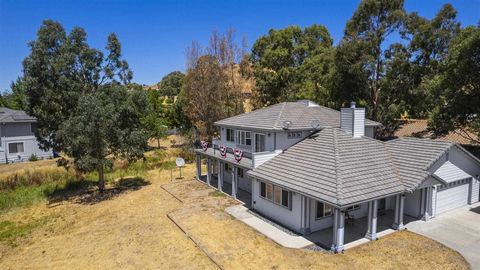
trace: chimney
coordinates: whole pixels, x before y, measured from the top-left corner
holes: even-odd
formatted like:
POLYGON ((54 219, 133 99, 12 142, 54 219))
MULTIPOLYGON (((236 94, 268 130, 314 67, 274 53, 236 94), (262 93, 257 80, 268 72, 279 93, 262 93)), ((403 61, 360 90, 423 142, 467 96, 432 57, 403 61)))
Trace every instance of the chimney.
POLYGON ((359 137, 364 136, 365 132, 365 108, 356 108, 356 103, 352 101, 349 108, 341 108, 341 129, 350 134, 355 138, 359 137))

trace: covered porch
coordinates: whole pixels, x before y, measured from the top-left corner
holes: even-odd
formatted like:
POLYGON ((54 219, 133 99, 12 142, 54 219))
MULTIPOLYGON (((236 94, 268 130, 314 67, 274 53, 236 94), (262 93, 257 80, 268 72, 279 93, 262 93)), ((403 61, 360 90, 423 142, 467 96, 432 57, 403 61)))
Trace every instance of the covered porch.
POLYGON ((251 208, 252 204, 252 196, 250 191, 241 188, 246 185, 243 182, 252 180, 245 178, 239 178, 239 173, 240 169, 245 177, 246 170, 250 169, 248 160, 241 162, 233 162, 226 158, 221 158, 214 156, 219 152, 212 154, 206 154, 202 155, 201 152, 197 152, 196 159, 196 178, 210 186, 215 188, 219 191, 222 192, 243 203, 246 208, 251 208), (202 175, 202 156, 205 156, 206 173, 202 175))

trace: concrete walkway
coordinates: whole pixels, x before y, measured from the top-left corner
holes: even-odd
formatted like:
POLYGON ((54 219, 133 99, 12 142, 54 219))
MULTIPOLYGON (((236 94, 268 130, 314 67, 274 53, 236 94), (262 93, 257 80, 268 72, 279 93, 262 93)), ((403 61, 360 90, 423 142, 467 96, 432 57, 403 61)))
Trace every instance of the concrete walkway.
POLYGON ((297 236, 289 234, 256 216, 250 213, 247 208, 241 205, 238 205, 227 208, 225 211, 236 218, 245 223, 266 236, 280 245, 285 247, 292 248, 304 248, 310 246, 315 244, 301 236, 297 236))
POLYGON ((477 204, 467 206, 461 209, 454 210, 439 216, 427 222, 420 221, 412 222, 406 225, 407 229, 435 240, 461 253, 471 265, 473 269, 480 269, 480 203, 475 203, 477 204))

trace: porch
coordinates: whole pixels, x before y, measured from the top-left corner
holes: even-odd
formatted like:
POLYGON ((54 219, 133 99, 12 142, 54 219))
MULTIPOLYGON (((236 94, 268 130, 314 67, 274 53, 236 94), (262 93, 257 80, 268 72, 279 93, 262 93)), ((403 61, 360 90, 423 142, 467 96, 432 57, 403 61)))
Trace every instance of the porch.
MULTIPOLYGON (((366 238, 366 232, 367 234, 369 223, 368 216, 348 221, 350 222, 345 221, 344 232, 344 248, 346 249, 371 240, 366 238)), ((396 231, 392 227, 395 221, 395 211, 391 210, 387 210, 384 214, 378 216, 376 223, 376 237, 380 237, 396 231)), ((333 239, 332 235, 334 235, 333 227, 331 227, 326 229, 320 230, 304 236, 305 238, 319 246, 326 249, 330 249, 333 243, 333 239)), ((403 225, 418 219, 404 215, 403 220, 403 225)))

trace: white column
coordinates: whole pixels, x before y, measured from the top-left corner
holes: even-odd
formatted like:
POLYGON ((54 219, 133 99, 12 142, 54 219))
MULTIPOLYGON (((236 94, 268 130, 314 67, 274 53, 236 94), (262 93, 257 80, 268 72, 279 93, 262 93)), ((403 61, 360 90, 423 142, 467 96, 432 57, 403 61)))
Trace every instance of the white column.
POLYGON ((207 169, 207 177, 206 181, 207 185, 209 185, 210 186, 212 174, 211 169, 211 159, 207 157, 206 161, 207 169))
POLYGON ((344 250, 344 221, 345 213, 339 209, 337 208, 335 209, 334 210, 334 242, 332 245, 332 251, 336 253, 345 251, 344 250))
POLYGON ((372 240, 376 240, 377 238, 377 228, 378 204, 378 200, 376 200, 368 202, 368 225, 367 232, 365 236, 367 239, 372 240))
POLYGON ((396 195, 395 215, 394 223, 392 227, 396 230, 400 230, 404 228, 403 219, 404 198, 404 194, 398 194, 400 195, 396 195))
POLYGON ((423 212, 422 220, 427 221, 431 218, 432 212, 432 187, 427 187, 425 190, 425 204, 424 206, 425 208, 423 212))
POLYGON ((218 161, 218 169, 217 167, 218 172, 218 176, 217 187, 219 191, 222 191, 223 183, 223 169, 224 171, 223 161, 222 163, 219 159, 218 161))
POLYGON ((311 232, 310 229, 310 209, 309 198, 303 195, 301 195, 301 224, 300 233, 302 233, 304 235, 308 234, 311 232))
POLYGON ((233 166, 232 173, 232 192, 231 196, 235 199, 237 198, 237 180, 238 182, 237 175, 237 167, 235 166, 233 166))
POLYGON ((200 154, 196 154, 196 176, 199 181, 201 177, 201 156, 200 154))

